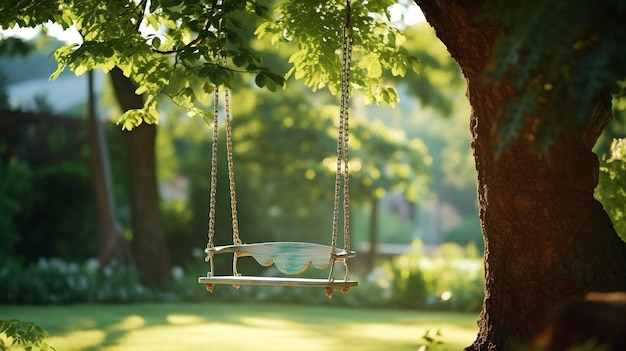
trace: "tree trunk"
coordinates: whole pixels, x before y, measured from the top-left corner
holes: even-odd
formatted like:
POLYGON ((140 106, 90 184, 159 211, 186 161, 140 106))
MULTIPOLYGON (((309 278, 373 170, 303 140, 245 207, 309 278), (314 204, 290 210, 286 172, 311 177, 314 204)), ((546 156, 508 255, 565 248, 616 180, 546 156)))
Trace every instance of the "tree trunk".
POLYGON ((416 0, 426 17, 461 68, 468 84, 468 96, 472 109, 471 119, 472 145, 478 176, 478 194, 481 220, 485 244, 485 299, 478 321, 479 331, 476 341, 465 350, 506 350, 516 343, 526 343, 540 328, 546 311, 556 303, 581 296, 590 291, 626 290, 626 244, 620 240, 600 203, 594 199, 593 192, 598 180, 598 158, 591 150, 600 133, 611 118, 611 101, 608 95, 598 100, 585 125, 562 126, 562 131, 547 154, 541 155, 534 151, 528 127, 516 142, 498 157, 495 151, 498 139, 495 127, 500 123, 507 103, 521 93, 512 87, 511 76, 494 83, 485 73, 493 47, 502 29, 478 20, 482 2, 470 1, 416 0))
POLYGON ((98 225, 98 257, 101 264, 105 265, 116 259, 121 264, 129 265, 134 262, 123 234, 122 228, 116 217, 111 182, 111 177, 105 137, 95 112, 95 99, 93 89, 93 71, 88 71, 88 100, 89 104, 88 119, 88 129, 90 154, 90 165, 94 196, 97 213, 98 225))
MULTIPOLYGON (((170 265, 169 251, 167 247, 161 220, 156 172, 155 144, 156 136, 156 126, 143 123, 128 133, 129 143, 131 208, 132 208, 132 227, 133 233, 132 246, 136 264, 142 279, 147 285, 158 285, 169 277, 170 265)), ((135 87, 133 83, 122 74, 121 70, 116 68, 111 71, 111 77, 115 93, 122 109, 126 111, 143 107, 143 99, 134 93, 135 87)))

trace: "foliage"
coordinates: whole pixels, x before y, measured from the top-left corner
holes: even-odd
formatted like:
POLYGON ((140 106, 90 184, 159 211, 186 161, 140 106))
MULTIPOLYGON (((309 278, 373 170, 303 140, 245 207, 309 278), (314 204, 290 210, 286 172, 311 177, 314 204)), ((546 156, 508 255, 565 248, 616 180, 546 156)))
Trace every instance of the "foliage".
POLYGON ((136 270, 114 263, 108 266, 100 266, 97 260, 91 259, 82 264, 70 263, 57 258, 47 259, 42 258, 35 264, 24 266, 15 262, 9 263, 0 269, 0 303, 38 304, 86 302, 125 302, 154 300, 160 295, 148 290, 141 285, 136 270))
MULTIPOLYGON (((415 57, 415 61, 413 65, 413 71, 407 71, 406 77, 394 77, 393 81, 406 86, 408 94, 416 97, 424 108, 430 107, 447 117, 453 117, 458 111, 458 103, 468 103, 463 97, 465 89, 465 81, 456 62, 451 57, 446 48, 437 37, 433 28, 426 23, 422 23, 405 29, 403 33, 406 38, 404 45, 409 53, 415 57)), ((436 123, 431 117, 430 122, 436 123)))
POLYGON ((491 73, 495 79, 500 79, 508 72, 513 72, 516 88, 520 89, 520 98, 509 105, 505 120, 499 126, 503 147, 509 144, 519 136, 522 127, 534 113, 542 113, 542 119, 531 123, 537 124, 531 132, 535 143, 541 149, 546 149, 555 135, 561 131, 563 125, 582 124, 589 114, 596 98, 612 93, 619 97, 625 95, 626 68, 622 63, 626 55, 626 48, 618 43, 626 42, 626 33, 623 29, 622 20, 626 14, 626 4, 619 0, 608 1, 601 6, 589 1, 549 1, 538 0, 516 4, 498 0, 490 4, 485 13, 485 18, 504 27, 507 32, 495 50, 491 73))
MULTIPOLYGON (((272 91, 285 85, 284 77, 263 66, 258 55, 246 47, 242 39, 260 19, 266 20, 257 31, 261 36, 271 33, 275 41, 286 34, 297 39, 301 49, 292 57, 296 78, 304 78, 305 74, 316 73, 305 78, 307 85, 315 87, 329 86, 331 92, 337 92, 338 79, 341 65, 335 51, 340 49, 338 29, 343 22, 342 2, 337 0, 320 5, 313 1, 293 1, 281 4, 275 11, 278 17, 275 22, 270 19, 268 6, 253 0, 236 0, 225 2, 202 3, 194 0, 156 1, 139 1, 125 0, 104 3, 98 0, 70 1, 47 0, 36 4, 24 1, 17 6, 5 0, 1 5, 0 28, 31 27, 51 21, 65 27, 75 26, 83 36, 83 44, 73 43, 60 48, 54 53, 59 66, 52 78, 57 77, 67 66, 78 75, 96 67, 107 71, 117 66, 138 85, 136 93, 146 95, 143 109, 127 111, 120 119, 125 129, 130 129, 142 122, 154 123, 158 122, 157 95, 163 94, 187 109, 191 115, 210 116, 201 106, 208 104, 203 97, 220 85, 231 86, 234 73, 243 71, 256 73, 255 83, 272 91), (320 13, 320 18, 313 27, 309 17, 311 13, 320 13), (303 25, 296 28, 291 27, 298 23, 303 25)), ((403 75, 413 59, 400 48, 400 33, 389 25, 387 9, 394 1, 379 0, 354 4, 352 23, 356 46, 355 53, 361 56, 354 68, 354 88, 364 88, 369 99, 393 103, 398 99, 394 89, 383 84, 382 72, 389 69, 395 75, 403 75), (370 16, 373 12, 381 15, 370 16)))
POLYGON ((20 224, 17 218, 21 213, 29 210, 29 203, 23 200, 28 198, 33 191, 31 182, 32 172, 27 164, 12 157, 5 166, 1 161, 0 164, 0 232, 2 232, 2 245, 0 245, 0 265, 4 264, 13 253, 20 240, 20 224))
POLYGON ((14 194, 13 200, 20 204, 20 211, 14 214, 15 227, 16 233, 29 233, 20 236, 20 240, 16 247, 16 252, 20 252, 21 258, 31 262, 40 257, 58 256, 68 259, 79 260, 85 259, 95 254, 95 243, 93 239, 95 231, 95 221, 91 195, 91 186, 88 169, 84 164, 76 163, 62 162, 58 164, 41 167, 33 171, 28 180, 29 191, 24 190, 19 194, 14 194))
MULTIPOLYGON (((324 304, 328 300, 321 289, 281 287, 242 287, 238 289, 228 286, 217 286, 210 295, 197 281, 198 276, 205 275, 208 268, 199 247, 193 255, 195 261, 173 268, 170 281, 158 290, 149 289, 140 284, 136 270, 115 263, 101 267, 95 258, 82 263, 67 262, 60 259, 41 259, 35 264, 24 266, 14 261, 6 263, 0 270, 0 304, 48 304, 90 302, 115 303, 158 301, 202 301, 241 302, 248 301, 308 304, 324 304)), ((454 245, 452 250, 448 249, 446 254, 441 252, 434 256, 421 256, 413 252, 397 258, 382 268, 375 269, 370 275, 360 277, 353 271, 350 276, 359 281, 359 286, 350 290, 347 294, 335 293, 332 299, 334 304, 359 307, 399 307, 454 310, 476 312, 481 306, 483 293, 479 258, 469 256, 454 245)), ((309 277, 325 278, 328 271, 307 271, 309 277)), ((277 275, 276 269, 271 267, 258 274, 270 276, 277 275)), ((247 268, 241 268, 245 274, 257 274, 247 268)), ((248 260, 242 259, 243 267, 248 260)))
POLYGON ((31 262, 40 257, 59 256, 67 259, 82 260, 96 253, 93 237, 95 226, 93 208, 91 204, 90 190, 88 169, 81 164, 64 162, 57 164, 33 169, 24 162, 14 158, 9 160, 6 166, 0 163, 0 230, 3 234, 3 244, 0 250, 0 263, 12 257, 31 262))
POLYGON ((421 256, 416 253, 411 253, 395 257, 390 264, 386 267, 390 275, 389 281, 390 287, 391 300, 400 307, 406 307, 421 308, 425 306, 427 293, 426 288, 426 281, 419 261, 421 256))
POLYGON ((483 239, 480 221, 477 215, 470 216, 466 216, 462 218, 460 223, 446 232, 444 241, 449 242, 454 242, 462 246, 466 246, 470 244, 477 245, 481 252, 484 250, 484 241, 483 239))
POLYGON ((48 345, 47 340, 49 336, 48 332, 34 323, 21 321, 13 319, 15 320, 0 320, 0 351, 11 350, 14 345, 22 345, 26 351, 42 351, 55 350, 54 348, 48 345))
POLYGON ((428 288, 429 299, 429 307, 433 308, 466 311, 479 311, 482 306, 484 291, 484 285, 482 256, 478 251, 475 245, 469 244, 464 248, 454 243, 446 243, 439 246, 427 262, 422 264, 428 288))
MULTIPOLYGON (((26 55, 31 51, 32 47, 23 40, 19 38, 11 37, 5 37, 0 33, 0 56, 26 55)), ((6 74, 0 70, 0 110, 7 110, 9 107, 9 98, 8 94, 6 90, 7 80, 6 74)))
POLYGON ((599 183, 595 193, 596 198, 603 204, 613 223, 617 232, 625 242, 626 240, 626 191, 624 187, 626 183, 626 137, 619 139, 614 139, 611 145, 611 150, 610 155, 603 157, 601 162, 599 183))
POLYGON ((418 348, 418 351, 428 351, 441 350, 445 343, 441 339, 443 334, 442 334, 440 329, 437 329, 434 336, 431 335, 431 330, 426 330, 424 334, 421 338, 426 343, 418 348))
POLYGON ((401 306, 459 310, 466 311, 479 311, 482 305, 484 283, 481 262, 477 256, 475 247, 468 246, 467 252, 463 252, 462 248, 455 244, 444 244, 431 256, 426 256, 421 253, 421 243, 415 242, 412 251, 395 258, 385 265, 386 277, 381 282, 389 286, 390 302, 401 306))
MULTIPOLYGON (((333 175, 336 169, 336 143, 337 127, 334 122, 337 108, 328 102, 328 95, 316 93, 316 99, 307 103, 302 102, 303 96, 291 90, 279 97, 262 95, 253 91, 246 92, 240 89, 240 99, 244 101, 258 101, 239 113, 233 123, 234 149, 235 157, 243 172, 238 172, 240 178, 249 178, 243 182, 251 185, 256 194, 258 204, 265 209, 265 220, 271 223, 269 227, 277 238, 291 237, 300 240, 325 240, 326 235, 320 236, 320 230, 326 232, 329 227, 321 228, 319 218, 331 218, 333 175)), ((389 128, 379 121, 365 122, 357 114, 351 123, 350 143, 351 197, 356 207, 373 196, 380 197, 387 191, 396 190, 403 193, 411 201, 418 199, 420 187, 426 177, 424 173, 430 161, 423 143, 418 140, 408 140, 402 130, 389 128)))
POLYGON ((34 48, 21 38, 11 37, 5 37, 0 33, 0 55, 21 55, 23 56, 29 54, 32 50, 34 48))
MULTIPOLYGON (((261 37, 269 35, 273 44, 292 41, 298 44, 297 50, 288 60, 295 66, 288 72, 287 77, 293 74, 296 79, 304 79, 305 84, 314 90, 327 86, 332 94, 338 94, 342 79, 338 68, 342 67, 340 57, 335 51, 342 47, 342 31, 346 21, 345 6, 344 1, 287 1, 277 6, 275 10, 278 17, 276 21, 267 21, 257 28, 256 33, 261 37), (312 12, 318 14, 315 21, 310 20, 312 12)), ((352 66, 352 87, 363 89, 366 102, 385 102, 393 104, 398 101, 398 95, 394 88, 386 84, 383 72, 390 72, 395 76, 403 76, 416 60, 401 46, 404 40, 400 31, 392 26, 386 21, 390 16, 388 8, 396 2, 389 0, 378 0, 365 2, 352 2, 348 33, 356 44, 352 52, 357 58, 356 65, 352 66)))

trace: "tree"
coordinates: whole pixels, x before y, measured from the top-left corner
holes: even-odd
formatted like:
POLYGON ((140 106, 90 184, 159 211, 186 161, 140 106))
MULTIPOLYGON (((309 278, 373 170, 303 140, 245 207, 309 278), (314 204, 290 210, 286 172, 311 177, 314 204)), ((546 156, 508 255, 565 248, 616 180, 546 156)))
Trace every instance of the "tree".
POLYGON ((88 76, 88 141, 90 152, 90 159, 91 178, 98 225, 98 257, 102 265, 108 265, 113 259, 125 265, 131 264, 133 260, 122 232, 122 228, 116 216, 111 181, 111 177, 108 154, 106 152, 106 140, 99 121, 96 115, 94 89, 93 72, 89 71, 88 76))
POLYGON ((526 342, 536 331, 546 309, 557 302, 581 296, 590 291, 626 290, 626 245, 620 240, 602 207, 592 196, 598 180, 598 158, 591 150, 600 133, 611 118, 611 101, 609 92, 625 74, 607 64, 595 72, 601 79, 587 80, 576 70, 598 46, 605 48, 603 61, 619 65, 618 54, 608 52, 605 46, 624 32, 613 16, 624 11, 624 6, 613 1, 607 8, 579 2, 537 1, 520 13, 500 12, 505 23, 485 20, 486 5, 498 6, 498 2, 448 2, 417 0, 426 17, 459 65, 468 83, 468 97, 472 106, 471 124, 474 154, 478 173, 480 212, 485 242, 486 296, 479 320, 479 335, 469 350, 506 349, 514 342, 526 342), (503 64, 492 60, 495 56, 509 64, 496 73, 491 68, 503 64), (576 90, 579 78, 592 84, 584 91, 576 90), (564 28, 575 32, 575 36, 558 37, 564 28), (553 41, 532 42, 543 36, 557 36, 553 41), (583 46, 582 52, 575 51, 578 46, 583 46), (513 52, 506 51, 515 44, 513 52))
MULTIPOLYGON (((157 130, 155 124, 141 124, 128 134, 130 181, 133 238, 132 245, 135 261, 143 281, 151 285, 157 285, 164 282, 169 277, 170 265, 170 259, 164 235, 159 207, 158 185, 157 183, 155 146, 157 130)), ((114 68, 111 72, 111 79, 118 102, 124 111, 130 111, 139 108, 143 105, 143 98, 135 93, 135 86, 131 80, 124 76, 120 68, 114 68)))
MULTIPOLYGON (((460 68, 469 86, 467 95, 472 106, 471 123, 474 157, 478 174, 480 214, 485 241, 486 295, 479 321, 479 335, 469 350, 508 349, 515 342, 527 342, 535 332, 548 306, 593 291, 626 290, 626 244, 619 239, 607 214, 592 195, 598 179, 598 161, 591 148, 612 116, 610 93, 619 93, 626 74, 623 24, 625 5, 615 0, 601 6, 590 2, 538 0, 515 5, 501 1, 465 1, 415 0, 460 68)), ((33 25, 51 20, 66 26, 75 25, 85 33, 85 43, 59 49, 56 54, 61 69, 68 65, 77 74, 98 66, 108 70, 118 67, 139 86, 135 92, 145 96, 143 107, 125 112, 122 123, 126 129, 158 121, 157 96, 163 93, 195 114, 210 118, 197 103, 217 85, 228 85, 238 71, 254 72, 256 85, 274 90, 284 85, 283 77, 262 66, 258 57, 240 41, 240 32, 254 25, 259 36, 271 39, 273 43, 290 42, 298 44, 290 60, 295 67, 288 74, 301 79, 314 90, 326 87, 334 93, 338 92, 340 59, 336 52, 341 45, 341 27, 344 22, 344 1, 285 1, 274 10, 275 19, 268 18, 268 8, 260 2, 236 0, 206 4, 191 0, 134 1, 44 1, 16 6, 5 1, 0 12, 0 26, 33 25), (136 27, 144 21, 154 27, 154 33, 142 35, 136 27), (228 66, 223 66, 223 56, 229 57, 228 66)), ((353 88, 362 87, 367 101, 395 103, 396 91, 386 83, 383 71, 401 76, 419 64, 400 45, 402 34, 386 21, 392 0, 353 2, 349 29, 354 39, 353 88)))

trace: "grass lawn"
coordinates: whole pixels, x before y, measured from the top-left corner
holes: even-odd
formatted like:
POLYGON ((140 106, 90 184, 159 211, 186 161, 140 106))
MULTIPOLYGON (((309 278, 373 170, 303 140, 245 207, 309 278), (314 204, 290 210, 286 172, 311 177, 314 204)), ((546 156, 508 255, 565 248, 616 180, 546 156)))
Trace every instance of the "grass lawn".
POLYGON ((51 336, 48 343, 59 351, 104 351, 211 350, 227 351, 234 350, 274 351, 287 350, 395 350, 417 350, 424 342, 421 338, 426 330, 442 330, 440 340, 446 343, 439 350, 460 350, 474 340, 477 331, 475 314, 378 309, 362 309, 325 306, 308 306, 265 304, 182 303, 147 303, 143 304, 113 305, 11 306, 0 306, 0 319, 16 319, 33 322, 48 330, 51 336))

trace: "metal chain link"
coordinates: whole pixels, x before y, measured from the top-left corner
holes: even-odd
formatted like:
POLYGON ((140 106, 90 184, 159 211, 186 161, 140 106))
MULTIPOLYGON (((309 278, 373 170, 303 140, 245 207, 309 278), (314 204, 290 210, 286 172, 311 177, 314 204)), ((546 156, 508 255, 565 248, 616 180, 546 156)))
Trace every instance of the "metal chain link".
POLYGON ((346 17, 342 34, 342 63, 341 82, 340 105, 340 115, 338 131, 337 152, 337 163, 335 183, 333 223, 333 228, 331 248, 331 256, 330 260, 333 261, 337 245, 339 214, 339 207, 340 197, 343 195, 343 219, 344 245, 346 250, 350 251, 350 213, 349 208, 350 204, 349 191, 349 148, 348 144, 349 138, 349 123, 350 83, 350 71, 352 48, 352 44, 350 14, 350 0, 346 0, 346 17), (343 194, 339 193, 343 181, 343 194))
MULTIPOLYGON (((226 130, 227 152, 228 166, 229 186, 230 192, 231 212, 233 232, 233 244, 238 245, 242 244, 239 235, 237 207, 234 172, 232 136, 229 89, 225 88, 225 100, 226 130)), ((226 65, 226 58, 224 58, 223 64, 226 65)))
POLYGON ((346 23, 343 29, 343 42, 342 73, 342 98, 343 102, 341 104, 344 123, 344 131, 343 135, 344 139, 344 215, 344 246, 346 250, 350 251, 350 208, 349 185, 349 148, 348 144, 349 138, 349 116, 350 94, 350 70, 352 50, 352 42, 350 16, 350 1, 346 0, 346 23))

